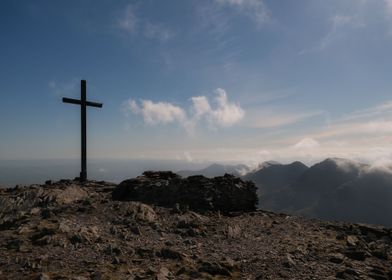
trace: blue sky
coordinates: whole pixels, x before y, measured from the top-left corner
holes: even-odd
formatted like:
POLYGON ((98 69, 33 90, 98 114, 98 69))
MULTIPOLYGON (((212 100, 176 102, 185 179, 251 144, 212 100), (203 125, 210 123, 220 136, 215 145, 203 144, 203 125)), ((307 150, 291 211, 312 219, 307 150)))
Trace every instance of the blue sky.
POLYGON ((392 0, 242 0, 100 1, 96 0, 70 1, 17 1, 5 0, 0 2, 0 130, 0 159, 78 158, 79 154, 79 108, 61 103, 61 96, 78 98, 80 79, 87 79, 88 99, 105 103, 103 109, 90 108, 88 112, 89 155, 94 158, 143 158, 254 162, 273 159, 283 161, 298 159, 310 162, 329 156, 338 156, 371 161, 392 156, 392 140, 392 0))

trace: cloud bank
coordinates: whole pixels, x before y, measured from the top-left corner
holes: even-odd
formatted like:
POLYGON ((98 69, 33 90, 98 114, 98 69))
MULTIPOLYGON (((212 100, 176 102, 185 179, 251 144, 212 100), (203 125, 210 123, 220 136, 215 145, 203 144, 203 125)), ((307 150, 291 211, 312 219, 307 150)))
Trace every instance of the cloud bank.
POLYGON ((215 129, 219 127, 229 127, 238 123, 243 119, 245 112, 239 104, 229 101, 226 91, 223 89, 219 88, 215 90, 215 102, 211 106, 209 99, 205 96, 196 96, 189 99, 192 103, 191 107, 188 111, 181 107, 167 102, 154 102, 150 100, 141 100, 139 103, 132 99, 125 102, 125 114, 131 113, 137 115, 142 115, 144 120, 145 124, 152 126, 163 124, 176 123, 183 127, 189 134, 192 134, 197 124, 203 121, 207 122, 210 128, 215 129))

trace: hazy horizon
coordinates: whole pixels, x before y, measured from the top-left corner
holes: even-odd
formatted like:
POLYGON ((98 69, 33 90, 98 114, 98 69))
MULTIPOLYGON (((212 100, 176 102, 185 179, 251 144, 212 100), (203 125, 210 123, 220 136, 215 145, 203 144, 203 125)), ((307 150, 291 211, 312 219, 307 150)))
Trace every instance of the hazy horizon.
MULTIPOLYGON (((249 170, 254 170, 263 162, 237 161, 202 161, 175 159, 163 160, 165 159, 88 159, 88 171, 89 179, 94 180, 102 180, 115 183, 118 183, 125 179, 133 178, 142 174, 145 170, 166 171, 171 171, 175 172, 182 171, 197 171, 213 164, 228 165, 245 165, 249 167, 249 170)), ((4 160, 0 159, 0 187, 12 187, 16 185, 22 185, 41 184, 48 180, 73 179, 79 175, 80 169, 80 159, 34 159, 4 160)), ((363 163, 376 166, 378 168, 383 167, 392 172, 392 161, 387 160, 370 162, 356 159, 348 159, 359 163, 363 163)), ((277 161, 273 159, 267 160, 268 162, 272 161, 281 164, 289 164, 295 161, 300 161, 309 167, 326 159, 326 157, 315 161, 304 161, 299 159, 295 159, 283 161, 277 161)))
MULTIPOLYGON (((41 160, 16 160, 8 161, 0 160, 0 186, 5 187, 12 187, 18 185, 42 184, 47 180, 73 179, 79 175, 80 169, 80 161, 77 159, 43 159, 41 160)), ((92 159, 88 161, 88 175, 90 180, 103 180, 111 182, 118 183, 123 180, 135 177, 142 174, 145 170, 171 170, 178 171, 184 169, 197 169, 205 167, 206 163, 192 163, 180 160, 124 159, 113 160, 97 159, 92 159)))

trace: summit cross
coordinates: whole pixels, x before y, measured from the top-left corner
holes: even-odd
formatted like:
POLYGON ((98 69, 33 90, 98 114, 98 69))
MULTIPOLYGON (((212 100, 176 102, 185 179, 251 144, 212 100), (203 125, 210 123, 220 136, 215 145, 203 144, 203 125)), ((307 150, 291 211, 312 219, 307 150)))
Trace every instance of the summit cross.
POLYGON ((87 106, 93 107, 102 108, 103 104, 89 101, 87 101, 86 96, 86 80, 81 80, 81 98, 79 101, 78 99, 64 98, 62 99, 64 103, 68 103, 73 104, 80 105, 81 109, 81 170, 79 180, 83 182, 87 181, 87 137, 86 126, 87 120, 86 116, 87 106))

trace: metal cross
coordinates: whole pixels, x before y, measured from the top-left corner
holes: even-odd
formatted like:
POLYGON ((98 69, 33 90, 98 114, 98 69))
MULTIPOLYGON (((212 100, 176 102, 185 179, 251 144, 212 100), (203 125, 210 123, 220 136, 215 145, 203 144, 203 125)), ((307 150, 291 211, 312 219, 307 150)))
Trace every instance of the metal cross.
POLYGON ((89 101, 86 100, 86 80, 81 80, 81 98, 80 100, 68 98, 63 98, 63 102, 73 104, 80 105, 81 109, 81 170, 79 179, 83 182, 87 180, 87 147, 86 118, 86 110, 87 106, 101 108, 103 104, 89 101))

